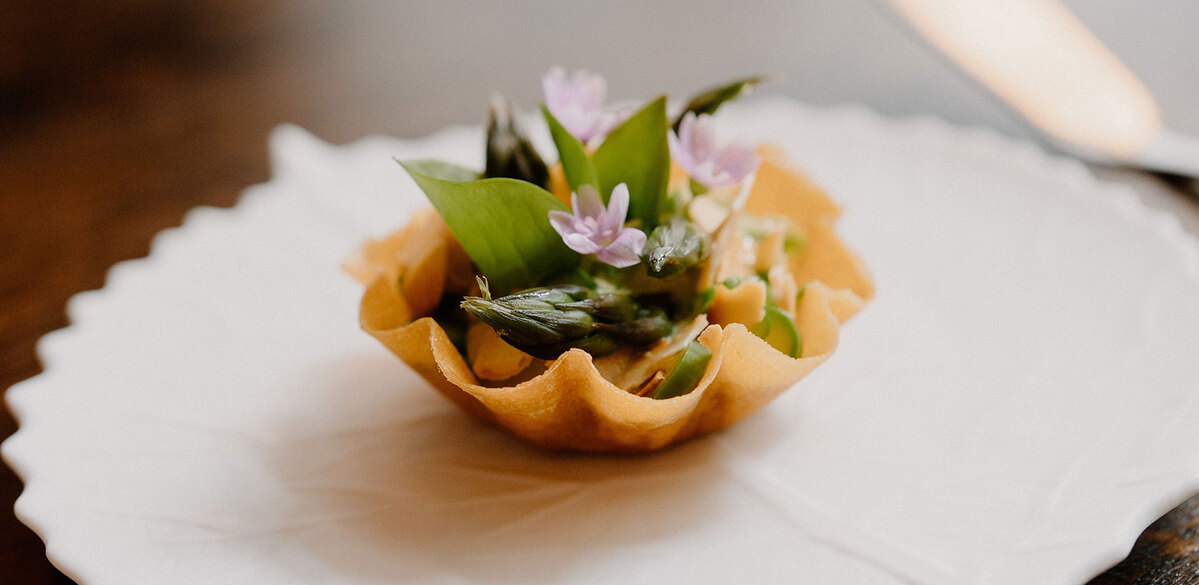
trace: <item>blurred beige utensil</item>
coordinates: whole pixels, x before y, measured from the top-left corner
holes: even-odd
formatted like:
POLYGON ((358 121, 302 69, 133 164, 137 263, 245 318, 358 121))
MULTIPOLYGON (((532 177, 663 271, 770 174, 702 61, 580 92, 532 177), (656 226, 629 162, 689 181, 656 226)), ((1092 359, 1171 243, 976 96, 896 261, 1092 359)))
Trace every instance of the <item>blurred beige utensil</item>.
POLYGON ((1098 163, 1134 166, 1154 171, 1199 177, 1199 137, 1182 134, 1165 126, 1156 101, 1138 77, 1058 0, 1051 0, 886 0, 915 30, 971 76, 1011 106, 1059 148, 1081 158, 1098 163))

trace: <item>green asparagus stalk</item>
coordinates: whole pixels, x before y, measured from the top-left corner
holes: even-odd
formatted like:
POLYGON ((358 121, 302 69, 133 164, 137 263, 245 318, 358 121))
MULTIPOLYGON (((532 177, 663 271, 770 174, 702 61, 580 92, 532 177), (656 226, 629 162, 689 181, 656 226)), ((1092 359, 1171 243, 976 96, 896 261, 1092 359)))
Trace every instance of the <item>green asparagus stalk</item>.
MULTIPOLYGON (((482 297, 464 297, 462 307, 492 327, 506 341, 519 348, 556 344, 585 337, 592 332, 594 321, 588 313, 578 310, 556 308, 556 304, 568 303, 576 300, 569 291, 554 286, 523 291, 509 296, 492 299, 486 294, 482 297)), ((568 288, 576 288, 568 284, 568 288)))
POLYGON ((633 319, 636 315, 638 308, 627 292, 614 292, 594 297, 557 305, 560 308, 581 310, 598 319, 614 322, 621 322, 633 319))
POLYGON ((679 362, 665 378, 652 395, 656 399, 666 399, 682 395, 691 391, 701 379, 712 356, 711 352, 699 341, 692 341, 685 350, 679 362))
POLYGON ((642 309, 638 313, 638 318, 616 323, 596 323, 595 327, 633 345, 647 345, 669 335, 674 330, 674 324, 663 311, 642 309))
POLYGON ((670 334, 674 325, 662 310, 639 307, 625 290, 609 288, 600 292, 577 285, 565 284, 524 290, 504 297, 492 298, 484 280, 480 281, 481 297, 464 297, 461 306, 494 329, 506 342, 536 357, 551 359, 574 347, 585 349, 594 356, 605 355, 625 345, 647 345, 670 334))
POLYGON ((681 218, 675 217, 655 228, 648 237, 642 256, 648 274, 656 278, 669 279, 700 263, 709 255, 711 244, 709 236, 693 223, 681 218))

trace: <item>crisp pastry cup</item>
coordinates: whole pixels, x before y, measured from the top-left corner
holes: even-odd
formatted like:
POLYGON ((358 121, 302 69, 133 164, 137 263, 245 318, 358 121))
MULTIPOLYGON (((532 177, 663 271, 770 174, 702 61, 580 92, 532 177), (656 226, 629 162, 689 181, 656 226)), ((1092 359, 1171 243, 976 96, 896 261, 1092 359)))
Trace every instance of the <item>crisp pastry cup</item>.
POLYGON ((642 397, 620 388, 602 376, 588 353, 576 348, 547 363, 544 372, 510 387, 481 385, 462 355, 436 320, 427 316, 446 287, 473 275, 464 254, 435 213, 419 214, 409 225, 385 239, 367 243, 357 258, 347 262, 347 271, 368 284, 360 305, 360 325, 459 407, 483 421, 498 424, 531 443, 548 449, 599 452, 646 452, 726 427, 757 411, 829 358, 838 345, 840 326, 873 295, 873 285, 858 257, 841 242, 832 225, 841 210, 817 187, 797 171, 786 166, 778 149, 762 148, 762 163, 744 209, 749 213, 784 215, 803 228, 808 238, 803 253, 790 261, 788 268, 797 282, 807 286, 794 315, 803 343, 802 357, 790 358, 739 324, 706 326, 697 339, 713 354, 702 377, 692 392, 669 399, 642 397), (420 256, 436 258, 435 262, 405 263, 405 254, 416 246, 426 248, 420 256))

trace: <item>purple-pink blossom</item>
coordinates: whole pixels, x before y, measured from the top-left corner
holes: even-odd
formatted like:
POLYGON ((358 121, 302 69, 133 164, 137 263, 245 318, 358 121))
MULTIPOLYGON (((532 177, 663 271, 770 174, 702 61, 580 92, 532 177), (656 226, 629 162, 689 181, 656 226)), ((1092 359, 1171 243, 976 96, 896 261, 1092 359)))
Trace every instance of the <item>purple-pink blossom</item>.
POLYGON ((715 127, 713 118, 707 114, 696 116, 694 112, 687 112, 681 121, 677 136, 672 132, 668 132, 668 140, 672 156, 689 174, 694 180, 707 186, 729 185, 739 183, 756 170, 761 161, 750 144, 735 142, 718 147, 715 137, 715 127))
POLYGON ((600 261, 619 268, 635 265, 639 262, 646 240, 646 234, 639 229, 624 226, 629 204, 629 192, 626 184, 622 183, 613 188, 607 208, 593 186, 585 184, 579 187, 578 192, 571 195, 572 213, 555 210, 549 212, 549 221, 568 247, 581 254, 594 254, 600 261))
POLYGON ((604 77, 586 70, 575 70, 569 77, 561 67, 553 67, 542 79, 546 106, 561 125, 581 142, 585 144, 594 139, 605 135, 627 118, 627 113, 612 112, 605 109, 604 104, 606 98, 607 86, 604 77))

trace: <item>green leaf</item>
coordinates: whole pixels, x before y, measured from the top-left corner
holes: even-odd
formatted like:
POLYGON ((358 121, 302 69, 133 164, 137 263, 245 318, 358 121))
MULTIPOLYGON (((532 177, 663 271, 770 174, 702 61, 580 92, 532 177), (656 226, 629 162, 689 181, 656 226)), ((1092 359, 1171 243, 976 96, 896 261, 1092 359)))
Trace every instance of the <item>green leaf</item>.
POLYGON ((691 391, 702 377, 712 356, 711 352, 699 341, 691 341, 685 351, 680 361, 664 379, 652 395, 654 399, 664 399, 682 395, 691 391))
POLYGON ((445 181, 458 182, 467 182, 479 179, 482 175, 472 170, 449 162, 428 159, 422 160, 402 161, 396 160, 411 175, 415 171, 425 176, 445 181))
POLYGON ((646 233, 656 226, 666 208, 670 161, 669 147, 667 141, 666 97, 662 96, 650 103, 609 134, 592 158, 599 180, 601 197, 606 202, 613 188, 620 183, 626 183, 630 192, 630 219, 639 219, 642 223, 641 227, 646 233))
POLYGON ((432 160, 398 161, 424 192, 477 267, 490 281, 494 291, 501 296, 515 289, 536 285, 546 277, 577 266, 579 255, 566 247, 548 221, 548 211, 553 210, 568 211, 567 207, 547 191, 528 182, 505 178, 477 179, 478 174, 459 166, 432 160))
MULTIPOLYGON (((559 159, 563 166, 563 170, 571 190, 577 192, 580 185, 589 184, 599 190, 599 183, 594 166, 582 143, 559 123, 543 103, 541 109, 549 127, 552 138, 559 153, 559 159)), ((609 192, 601 194, 605 201, 609 192)))
POLYGON ((760 83, 771 80, 770 76, 754 76, 736 80, 722 86, 711 88, 691 98, 671 127, 677 132, 682 119, 687 112, 694 112, 697 116, 701 114, 714 114, 721 105, 728 101, 749 93, 760 83))

